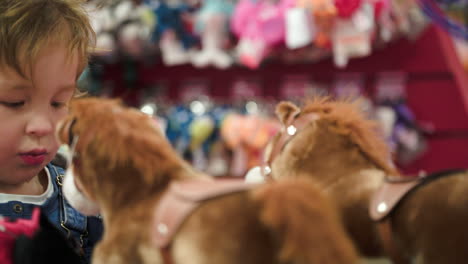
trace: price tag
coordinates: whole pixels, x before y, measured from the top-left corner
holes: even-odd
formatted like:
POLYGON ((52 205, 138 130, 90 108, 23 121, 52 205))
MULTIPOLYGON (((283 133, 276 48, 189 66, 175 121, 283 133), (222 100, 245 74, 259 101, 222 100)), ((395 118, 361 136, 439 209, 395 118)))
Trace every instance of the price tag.
POLYGON ((343 74, 339 74, 336 78, 334 84, 333 90, 335 94, 338 98, 354 98, 362 95, 365 89, 365 84, 364 75, 360 73, 345 73, 343 74))
POLYGON ((378 74, 375 85, 376 91, 376 99, 380 101, 389 100, 394 101, 392 100, 397 100, 402 98, 406 98, 406 86, 407 78, 405 72, 383 72, 378 74))
POLYGON ((286 76, 281 87, 280 94, 281 98, 287 100, 292 100, 296 99, 303 98, 307 95, 307 87, 308 89, 310 83, 310 79, 308 76, 299 75, 295 76, 286 76))
POLYGON ((261 85, 259 81, 254 79, 240 78, 236 80, 235 80, 231 87, 230 96, 234 99, 249 99, 253 98, 260 97, 263 95, 261 85))
POLYGON ((179 99, 185 102, 191 101, 196 99, 200 97, 201 96, 209 96, 210 93, 209 88, 208 82, 204 80, 189 80, 182 84, 179 94, 179 99))

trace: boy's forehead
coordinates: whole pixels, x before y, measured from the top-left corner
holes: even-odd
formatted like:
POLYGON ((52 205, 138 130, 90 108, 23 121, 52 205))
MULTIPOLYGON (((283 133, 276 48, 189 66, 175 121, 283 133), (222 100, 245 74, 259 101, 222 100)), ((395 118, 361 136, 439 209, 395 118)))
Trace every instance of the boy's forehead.
POLYGON ((15 88, 24 88, 38 85, 42 87, 50 86, 60 90, 74 90, 76 87, 76 82, 81 72, 81 68, 78 54, 75 52, 70 54, 69 50, 65 47, 58 45, 54 45, 43 49, 39 52, 35 58, 27 58, 23 55, 18 63, 23 73, 18 72, 15 68, 3 63, 0 64, 0 86, 9 90, 19 90, 15 88))
MULTIPOLYGON (((86 60, 79 52, 68 47, 66 43, 55 41, 57 42, 51 42, 38 48, 37 52, 33 56, 29 56, 25 48, 20 47, 17 62, 22 72, 15 71, 19 76, 23 75, 28 79, 32 79, 32 73, 43 67, 47 67, 49 63, 55 62, 56 63, 62 63, 64 68, 60 70, 74 69, 76 77, 77 79, 85 67, 86 60)), ((13 69, 15 68, 0 62, 0 70, 13 69)))

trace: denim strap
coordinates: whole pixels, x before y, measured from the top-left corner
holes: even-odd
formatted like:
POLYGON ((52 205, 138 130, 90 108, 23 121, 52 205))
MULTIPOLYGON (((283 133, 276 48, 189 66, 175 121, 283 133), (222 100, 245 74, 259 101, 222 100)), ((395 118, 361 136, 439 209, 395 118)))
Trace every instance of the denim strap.
POLYGON ((70 237, 74 233, 78 233, 80 234, 79 238, 81 247, 85 244, 84 241, 88 235, 87 228, 87 217, 77 212, 66 200, 62 192, 62 185, 63 181, 64 173, 59 173, 56 166, 52 166, 54 169, 56 175, 55 179, 57 184, 59 197, 59 217, 61 227, 67 232, 67 236, 70 237))

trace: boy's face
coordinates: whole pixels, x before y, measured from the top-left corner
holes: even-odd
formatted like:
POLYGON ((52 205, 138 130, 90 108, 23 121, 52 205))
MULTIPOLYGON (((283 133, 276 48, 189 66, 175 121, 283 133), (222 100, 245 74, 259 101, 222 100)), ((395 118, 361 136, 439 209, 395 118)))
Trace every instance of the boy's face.
POLYGON ((15 185, 24 183, 35 177, 46 164, 51 161, 58 149, 58 143, 55 137, 55 127, 58 121, 67 114, 67 106, 74 93, 75 85, 79 64, 76 56, 69 56, 66 47, 59 45, 52 45, 45 48, 39 53, 35 64, 25 70, 26 79, 13 70, 4 66, 0 66, 0 185, 15 185))

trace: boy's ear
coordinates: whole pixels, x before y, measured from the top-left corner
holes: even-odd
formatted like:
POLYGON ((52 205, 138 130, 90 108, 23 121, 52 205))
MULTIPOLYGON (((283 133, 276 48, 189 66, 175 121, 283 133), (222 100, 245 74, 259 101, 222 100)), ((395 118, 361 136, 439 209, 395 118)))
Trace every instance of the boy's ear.
POLYGON ((282 124, 286 124, 291 117, 296 115, 300 113, 300 108, 291 102, 283 101, 278 104, 276 108, 276 114, 282 124))

